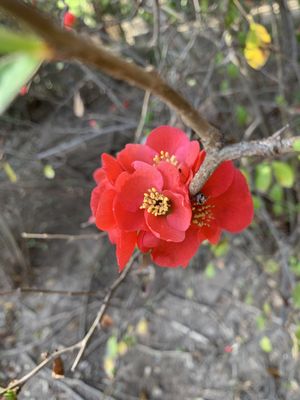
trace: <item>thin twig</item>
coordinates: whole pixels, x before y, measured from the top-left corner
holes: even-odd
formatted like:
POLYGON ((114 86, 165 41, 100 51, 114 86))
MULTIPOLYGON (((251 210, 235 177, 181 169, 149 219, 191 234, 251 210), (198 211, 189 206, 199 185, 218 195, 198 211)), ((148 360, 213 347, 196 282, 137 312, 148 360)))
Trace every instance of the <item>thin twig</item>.
POLYGON ((116 290, 125 279, 130 271, 131 268, 137 256, 137 251, 131 258, 126 266, 118 277, 113 283, 110 287, 106 295, 103 300, 102 304, 98 313, 94 321, 85 336, 79 341, 71 346, 65 347, 50 354, 41 362, 34 368, 21 378, 13 381, 13 383, 9 385, 5 388, 0 391, 0 396, 4 394, 9 390, 20 387, 24 384, 35 375, 43 368, 53 360, 57 357, 65 353, 80 349, 71 368, 71 371, 74 371, 78 364, 87 346, 89 341, 93 335, 95 331, 100 325, 101 320, 107 309, 112 296, 116 290))
POLYGON ((135 259, 138 253, 135 253, 130 260, 119 276, 110 287, 104 299, 101 307, 93 323, 90 327, 88 331, 82 340, 80 345, 80 349, 72 366, 71 371, 75 370, 87 346, 89 341, 94 333, 100 322, 109 304, 109 302, 114 292, 125 279, 128 274, 135 259))
POLYGON ((144 127, 147 114, 148 110, 149 102, 151 94, 148 90, 147 92, 146 90, 143 102, 141 114, 138 126, 135 133, 135 142, 138 142, 142 133, 144 127))
POLYGON ((227 146, 220 150, 214 150, 207 154, 201 167, 194 177, 190 185, 190 192, 193 196, 198 193, 205 182, 221 162, 228 160, 235 160, 244 157, 260 156, 265 157, 272 157, 283 154, 295 152, 293 146, 296 141, 300 140, 300 136, 296 136, 287 138, 282 138, 282 133, 288 129, 290 125, 286 125, 271 136, 265 139, 239 143, 227 146))
POLYGON ((64 234, 59 234, 37 233, 32 233, 22 232, 21 236, 26 239, 30 239, 51 240, 67 240, 72 241, 86 239, 92 239, 97 240, 102 237, 106 235, 106 233, 104 232, 93 234, 80 234, 76 235, 64 234))
POLYGON ((98 296, 100 295, 99 291, 78 291, 56 290, 46 289, 36 288, 20 287, 20 288, 3 291, 0 291, 0 296, 7 296, 25 294, 29 294, 50 295, 54 295, 77 296, 98 296))

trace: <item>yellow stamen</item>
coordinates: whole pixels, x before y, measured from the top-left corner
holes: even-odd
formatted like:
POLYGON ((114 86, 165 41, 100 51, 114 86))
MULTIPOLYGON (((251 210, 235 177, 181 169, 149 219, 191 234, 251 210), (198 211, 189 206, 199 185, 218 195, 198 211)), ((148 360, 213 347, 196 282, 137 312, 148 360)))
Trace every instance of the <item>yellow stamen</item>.
POLYGON ((214 208, 214 205, 201 205, 197 203, 193 203, 192 207, 192 211, 193 215, 192 218, 192 223, 200 227, 209 227, 211 222, 214 218, 214 216, 211 209, 214 208))
POLYGON ((144 199, 142 204, 139 209, 145 209, 149 213, 153 214, 155 216, 165 215, 169 212, 170 206, 170 202, 169 198, 159 193, 156 189, 152 187, 151 189, 148 189, 148 193, 144 193, 144 199))
POLYGON ((170 163, 175 166, 179 165, 178 164, 178 162, 174 154, 170 156, 169 152, 160 151, 160 154, 155 156, 153 159, 154 163, 157 164, 161 161, 165 161, 170 163))

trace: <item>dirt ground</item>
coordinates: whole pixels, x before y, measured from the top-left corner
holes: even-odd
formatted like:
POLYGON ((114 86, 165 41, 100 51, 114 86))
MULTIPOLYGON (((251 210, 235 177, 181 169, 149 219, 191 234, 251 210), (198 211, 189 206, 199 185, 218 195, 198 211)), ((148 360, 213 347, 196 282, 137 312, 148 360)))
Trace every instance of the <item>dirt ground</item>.
MULTIPOLYGON (((238 236, 223 234, 224 251, 218 251, 207 244, 203 245, 187 269, 163 269, 137 259, 127 279, 117 290, 107 311, 113 325, 99 329, 93 337, 76 371, 70 371, 75 354, 63 355, 65 375, 64 379, 53 379, 50 366, 26 382, 17 399, 46 400, 94 400, 104 399, 129 400, 298 400, 300 396, 300 367, 297 331, 299 312, 291 300, 293 286, 298 280, 289 270, 289 259, 300 254, 299 214, 290 212, 279 216, 272 213, 272 203, 268 195, 260 195, 252 186, 252 192, 262 201, 251 227, 238 236), (126 345, 124 351, 118 350, 111 376, 107 373, 106 359, 109 341, 112 337, 126 345), (263 345, 267 338, 270 349, 263 345)), ((94 319, 106 290, 118 275, 113 247, 105 236, 95 238, 96 228, 88 222, 90 193, 93 187, 92 173, 99 165, 102 151, 114 154, 133 139, 141 116, 144 93, 76 62, 57 62, 44 65, 33 80, 26 96, 19 96, 0 120, 0 152, 18 177, 13 183, 2 167, 0 176, 0 387, 22 376, 41 360, 42 354, 70 345, 82 337, 94 319), (72 235, 92 235, 87 238, 52 239, 44 240, 24 237, 24 232, 72 235), (79 96, 85 106, 83 116, 78 117, 74 98, 79 96), (45 166, 56 172, 53 180, 46 177, 45 166)), ((296 64, 280 67, 275 55, 263 71, 254 71, 242 64, 243 74, 228 78, 226 68, 233 58, 234 45, 228 46, 223 34, 225 26, 216 24, 214 10, 201 29, 195 27, 195 13, 177 11, 170 24, 168 10, 161 9, 160 41, 152 48, 144 43, 153 36, 153 27, 147 25, 148 31, 137 36, 135 46, 129 45, 124 38, 121 47, 113 40, 110 33, 101 31, 104 40, 115 50, 143 65, 154 63, 170 83, 183 92, 206 117, 225 132, 227 143, 268 136, 288 122, 299 131, 299 117, 294 98, 300 89, 296 64), (287 105, 281 106, 273 100, 279 92, 278 67, 284 76, 282 81, 287 105), (245 125, 241 126, 236 114, 236 105, 242 105, 250 112, 245 125), (218 66, 215 56, 223 51, 223 61, 218 66), (224 80, 229 81, 227 89, 221 86, 224 80)), ((151 96, 142 134, 161 124, 175 125, 193 134, 168 107, 151 96)), ((296 187, 285 191, 286 204, 299 204, 300 193, 299 179, 296 187)), ((272 22, 284 29, 283 19, 292 15, 279 13, 273 21, 265 17, 271 31, 272 22)), ((259 160, 243 161, 240 165, 252 175, 259 160)), ((148 13, 152 11, 146 1, 143 6, 148 13)))

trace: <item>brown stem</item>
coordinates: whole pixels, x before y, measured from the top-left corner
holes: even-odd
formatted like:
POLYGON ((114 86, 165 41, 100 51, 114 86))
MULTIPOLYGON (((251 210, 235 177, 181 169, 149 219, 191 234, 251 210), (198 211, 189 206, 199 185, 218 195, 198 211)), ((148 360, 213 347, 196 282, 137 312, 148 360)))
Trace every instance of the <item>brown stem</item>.
POLYGON ((36 9, 17 0, 1 0, 0 6, 13 15, 23 21, 40 36, 44 39, 53 52, 55 56, 59 58, 76 59, 95 66, 114 78, 122 80, 141 88, 149 91, 160 98, 167 104, 178 112, 186 124, 192 128, 199 136, 204 146, 208 150, 216 147, 221 148, 221 133, 204 119, 200 114, 184 97, 165 82, 153 68, 142 68, 131 62, 125 60, 97 44, 87 37, 80 36, 70 31, 63 30, 36 9))
POLYGON ((221 162, 228 160, 232 160, 239 159, 243 157, 259 156, 266 157, 272 157, 283 154, 295 152, 293 146, 296 141, 300 140, 300 136, 296 136, 288 138, 282 138, 281 134, 290 126, 286 125, 267 139, 257 140, 246 142, 242 142, 232 145, 226 146, 220 150, 215 150, 208 153, 200 169, 196 174, 190 184, 190 192, 192 196, 199 192, 206 181, 221 162))

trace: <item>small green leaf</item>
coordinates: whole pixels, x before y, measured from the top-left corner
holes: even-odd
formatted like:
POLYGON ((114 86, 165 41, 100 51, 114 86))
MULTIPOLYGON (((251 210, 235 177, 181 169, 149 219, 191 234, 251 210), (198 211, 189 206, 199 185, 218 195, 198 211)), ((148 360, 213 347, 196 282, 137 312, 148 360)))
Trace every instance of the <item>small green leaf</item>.
POLYGON ((211 246, 213 252, 216 257, 221 257, 226 255, 229 249, 229 245, 227 241, 225 240, 217 244, 218 245, 211 246))
POLYGON ((13 100, 17 95, 22 87, 29 81, 38 69, 41 64, 41 60, 40 59, 27 54, 17 54, 9 56, 3 57, 0 60, 0 115, 4 112, 13 100))
POLYGON ((14 390, 8 390, 4 395, 4 400, 17 400, 17 396, 14 390))
POLYGON ((293 256, 289 258, 289 262, 291 269, 295 275, 299 277, 300 275, 300 259, 297 259, 297 258, 293 256))
POLYGON ((267 336, 263 336, 265 337, 262 337, 259 343, 262 350, 266 353, 271 353, 273 348, 272 349, 272 344, 270 340, 267 336))
POLYGON ((222 80, 221 84, 220 85, 220 90, 222 93, 226 93, 229 89, 230 88, 229 81, 227 80, 222 80))
POLYGON ((266 324, 266 319, 264 315, 262 314, 260 314, 256 319, 256 323, 257 327, 259 330, 263 330, 265 328, 266 324))
POLYGON ((260 197, 254 195, 253 197, 252 195, 253 205, 254 203, 254 208, 255 210, 259 210, 262 206, 262 201, 260 197))
POLYGON ((293 186, 295 178, 293 169, 292 169, 290 165, 284 162, 278 161, 274 161, 272 164, 273 171, 276 179, 279 184, 283 187, 286 188, 290 188, 293 186))
POLYGON ((300 139, 296 139, 298 140, 295 140, 293 144, 293 148, 296 152, 300 152, 300 139))
POLYGON ((266 193, 269 188, 272 181, 272 171, 270 165, 265 163, 264 163, 257 165, 257 166, 255 170, 255 185, 256 189, 262 193, 266 193))
POLYGON ((206 268, 204 272, 205 277, 209 279, 210 279, 214 278, 216 274, 216 270, 214 265, 213 263, 209 263, 206 267, 206 268))
POLYGON ((237 123, 240 126, 245 126, 247 123, 249 117, 247 109, 243 106, 241 105, 237 105, 235 109, 235 115, 237 123))
POLYGON ((292 297, 295 308, 300 308, 300 283, 297 283, 294 288, 292 292, 292 297))
POLYGON ((106 353, 108 357, 112 358, 116 358, 118 354, 118 343, 117 338, 115 335, 111 335, 113 336, 110 336, 107 342, 106 349, 106 353))
POLYGON ((9 30, 5 28, 0 28, 0 53, 4 54, 9 53, 25 53, 36 56, 38 58, 44 58, 47 53, 47 48, 44 42, 38 38, 34 36, 27 35, 23 33, 17 33, 9 30))
POLYGON ((281 95, 277 95, 275 98, 275 100, 276 104, 280 107, 286 106, 287 104, 287 102, 285 98, 283 98, 285 97, 281 95))
POLYGON ((18 180, 18 178, 15 172, 12 167, 8 162, 4 162, 3 164, 3 168, 5 172, 11 183, 16 183, 18 180))
POLYGON ((51 165, 50 164, 46 164, 48 165, 45 165, 43 170, 44 176, 48 179, 54 179, 55 175, 55 171, 51 165))
POLYGON ((278 263, 274 260, 271 259, 267 261, 264 267, 265 267, 266 272, 270 274, 274 274, 278 272, 279 271, 279 267, 278 263))
POLYGON ((281 186, 277 184, 274 184, 271 189, 269 194, 272 201, 276 203, 281 203, 283 200, 283 190, 281 186))
POLYGON ((234 79, 238 77, 239 75, 239 69, 235 64, 231 63, 229 64, 228 64, 226 69, 227 71, 227 75, 230 77, 228 78, 234 79))

